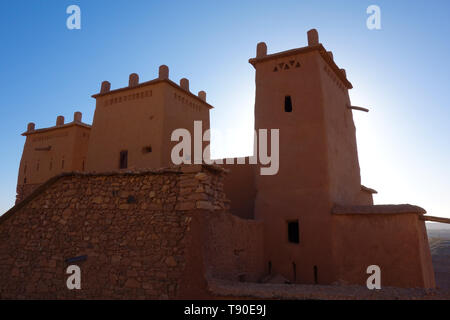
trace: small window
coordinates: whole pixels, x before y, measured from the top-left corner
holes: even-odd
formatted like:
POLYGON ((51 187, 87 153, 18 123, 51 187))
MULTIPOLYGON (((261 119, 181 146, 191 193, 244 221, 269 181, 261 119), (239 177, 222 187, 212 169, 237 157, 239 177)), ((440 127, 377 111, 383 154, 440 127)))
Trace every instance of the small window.
POLYGON ((142 151, 144 154, 147 153, 151 153, 152 151, 152 146, 145 146, 142 150, 142 151))
POLYGON ((285 96, 285 103, 284 108, 285 106, 285 112, 292 112, 292 103, 291 96, 285 96))
POLYGON ((120 154, 119 168, 122 169, 124 169, 128 167, 128 152, 126 149, 125 151, 121 151, 120 154))
POLYGON ((27 178, 25 176, 24 180, 24 184, 28 183, 27 182, 27 178))
POLYGON ((36 171, 39 171, 40 165, 39 161, 37 162, 36 171))
POLYGON ((65 160, 63 159, 61 163, 61 168, 64 169, 65 164, 65 160))
POLYGON ((85 160, 83 160, 82 163, 82 171, 85 171, 85 160))
POLYGON ((296 221, 289 221, 288 224, 288 241, 291 243, 299 243, 299 225, 298 220, 294 220, 296 221))

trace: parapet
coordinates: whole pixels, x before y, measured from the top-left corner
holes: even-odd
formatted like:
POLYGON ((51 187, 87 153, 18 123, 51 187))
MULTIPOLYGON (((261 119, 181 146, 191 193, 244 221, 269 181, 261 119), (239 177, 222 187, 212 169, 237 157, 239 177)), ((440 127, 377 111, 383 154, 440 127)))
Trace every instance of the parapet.
POLYGON ((257 64, 265 62, 276 59, 284 58, 294 56, 300 54, 304 54, 315 51, 319 53, 331 69, 344 84, 347 89, 353 88, 352 84, 347 80, 345 73, 342 72, 337 65, 334 60, 333 54, 331 51, 327 51, 324 47, 319 41, 319 35, 317 29, 312 29, 307 32, 308 45, 303 47, 297 48, 269 54, 267 52, 267 45, 263 42, 258 42, 256 50, 256 57, 249 59, 249 63, 253 65, 256 69, 257 64))
POLYGON ((116 89, 111 90, 111 84, 107 81, 103 81, 101 85, 101 91, 98 93, 91 96, 96 99, 99 97, 106 95, 114 94, 134 88, 140 88, 146 86, 163 82, 167 83, 171 86, 177 89, 182 89, 185 93, 203 103, 210 109, 214 108, 206 102, 206 93, 203 91, 201 91, 196 95, 190 92, 189 84, 189 80, 186 78, 182 78, 178 84, 174 82, 169 79, 169 67, 166 65, 160 65, 158 72, 158 77, 152 80, 143 82, 139 82, 139 75, 135 73, 130 74, 129 77, 128 86, 116 89))
POLYGON ((21 135, 26 136, 33 134, 37 134, 46 132, 57 129, 70 127, 73 126, 81 126, 85 128, 91 128, 91 125, 82 122, 82 113, 78 111, 75 111, 73 117, 73 122, 71 122, 65 123, 65 119, 64 116, 57 116, 56 123, 56 125, 51 127, 36 129, 35 125, 36 124, 32 122, 28 123, 27 127, 27 131, 26 131, 21 135))
POLYGON ((332 210, 332 214, 347 215, 378 215, 407 214, 419 214, 421 215, 426 214, 426 210, 418 206, 407 204, 400 204, 398 205, 356 205, 344 206, 336 205, 332 210))

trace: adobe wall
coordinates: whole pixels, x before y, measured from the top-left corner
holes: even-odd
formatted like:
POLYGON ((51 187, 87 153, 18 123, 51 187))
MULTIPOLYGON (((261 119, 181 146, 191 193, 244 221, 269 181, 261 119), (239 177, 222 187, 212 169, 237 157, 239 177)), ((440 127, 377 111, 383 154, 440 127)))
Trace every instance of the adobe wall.
POLYGON ((44 182, 50 178, 65 171, 82 171, 82 162, 87 153, 90 128, 74 125, 62 127, 56 127, 40 132, 32 133, 28 133, 24 147, 21 160, 18 178, 18 185, 31 184, 39 184, 44 182))
POLYGON ((261 279, 265 272, 264 256, 263 255, 263 221, 243 220, 235 216, 225 212, 219 212, 217 213, 209 213, 203 217, 208 226, 205 229, 207 242, 205 242, 206 272, 207 276, 211 278, 225 279, 237 281, 253 282, 257 282, 261 279))
POLYGON ((226 164, 225 160, 221 166, 227 170, 228 172, 224 179, 224 190, 230 202, 230 212, 235 215, 244 219, 254 219, 254 211, 256 194, 255 177, 255 165, 249 163, 249 157, 245 158, 245 164, 237 164, 237 159, 233 159, 235 164, 226 164))
POLYGON ((424 221, 419 220, 419 214, 411 212, 396 213, 394 208, 391 213, 385 212, 379 213, 343 214, 333 214, 333 251, 338 281, 343 283, 365 285, 369 276, 366 272, 368 265, 378 265, 381 270, 381 286, 406 287, 417 287, 434 288, 435 284, 432 263, 424 221))
MULTIPOLYGON (((328 161, 329 183, 329 190, 333 202, 343 205, 346 204, 370 204, 370 199, 361 195, 361 185, 360 170, 357 151, 356 130, 353 118, 352 110, 348 109, 351 104, 348 91, 345 85, 339 78, 324 59, 319 59, 319 73, 321 78, 320 85, 322 92, 322 100, 324 111, 324 128, 326 132, 327 149, 326 154, 328 161)), ((338 70, 345 76, 345 70, 338 70)))
MULTIPOLYGON (((206 103, 201 101, 190 93, 189 88, 183 89, 179 88, 176 84, 172 85, 164 82, 164 106, 163 129, 163 134, 162 138, 164 142, 161 149, 162 165, 165 166, 173 165, 171 157, 171 153, 175 145, 180 142, 171 140, 172 133, 177 129, 187 129, 191 135, 191 149, 186 156, 188 156, 187 160, 194 164, 194 150, 195 138, 194 121, 201 121, 202 129, 197 132, 198 139, 202 138, 206 130, 210 130, 210 120, 209 115, 210 107, 206 103)), ((200 156, 203 156, 203 151, 209 142, 202 140, 200 156)), ((202 158, 197 162, 202 164, 202 158)))
MULTIPOLYGON (((159 168, 173 165, 171 155, 172 147, 179 143, 171 141, 172 132, 176 129, 188 129, 191 133, 192 146, 194 143, 194 121, 202 121, 203 130, 200 135, 209 128, 209 109, 213 108, 204 99, 194 95, 189 91, 189 86, 182 88, 166 77, 161 78, 161 73, 159 78, 134 86, 103 92, 94 96, 96 100, 96 106, 89 145, 87 160, 87 170, 99 172, 119 169, 120 151, 128 151, 128 168, 140 169, 145 168, 159 168), (145 151, 151 146, 151 152, 145 151)), ((193 149, 186 155, 190 161, 194 159, 193 149)))
POLYGON ((23 199, 32 192, 35 188, 49 179, 63 172, 76 171, 84 171, 85 167, 89 136, 91 128, 83 124, 78 125, 69 122, 69 124, 43 129, 39 129, 35 132, 26 131, 26 138, 20 164, 18 177, 16 203, 23 199))
POLYGON ((120 151, 128 150, 128 168, 162 168, 162 151, 163 143, 164 93, 164 83, 161 83, 114 92, 96 98, 96 104, 87 158, 87 170, 101 172, 119 169, 119 159, 120 151), (143 152, 143 148, 152 146, 152 152, 148 153, 143 152))
POLYGON ((223 171, 217 167, 192 166, 155 171, 95 174, 65 174, 51 179, 36 190, 33 194, 0 218, 0 299, 47 299, 51 298, 62 299, 142 299, 207 297, 205 273, 200 270, 208 270, 215 276, 230 278, 235 276, 229 271, 233 268, 249 273, 257 272, 252 256, 259 256, 257 244, 259 240, 258 226, 232 216, 226 212, 227 203, 222 188, 223 171), (66 269, 69 264, 75 264, 81 267, 81 290, 68 290, 66 286, 66 269), (87 255, 86 261, 68 263, 65 259, 87 255), (223 256, 231 259, 220 269, 215 268, 220 265, 218 258, 223 256), (232 255, 244 254, 242 261, 232 255))

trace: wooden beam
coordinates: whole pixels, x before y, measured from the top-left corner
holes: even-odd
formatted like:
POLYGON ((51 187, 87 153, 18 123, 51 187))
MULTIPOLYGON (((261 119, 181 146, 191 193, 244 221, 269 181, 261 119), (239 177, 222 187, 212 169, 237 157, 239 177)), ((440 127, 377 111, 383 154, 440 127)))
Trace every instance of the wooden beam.
POLYGON ((347 106, 348 109, 361 111, 368 112, 369 112, 369 109, 361 107, 355 106, 347 106))
POLYGON ((441 217, 429 216, 420 216, 419 218, 422 220, 426 221, 430 221, 442 223, 450 224, 450 219, 441 217))

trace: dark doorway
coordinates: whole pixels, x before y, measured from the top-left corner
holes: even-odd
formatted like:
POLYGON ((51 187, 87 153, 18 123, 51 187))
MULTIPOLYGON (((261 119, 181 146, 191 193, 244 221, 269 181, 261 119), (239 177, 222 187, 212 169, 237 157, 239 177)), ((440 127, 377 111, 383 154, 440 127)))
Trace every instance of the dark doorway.
POLYGON ((120 154, 119 168, 122 169, 123 169, 127 168, 128 160, 128 152, 126 149, 125 151, 121 151, 120 154))
POLYGON ((291 243, 299 243, 299 224, 298 220, 294 220, 296 221, 289 221, 288 224, 288 241, 291 243))

